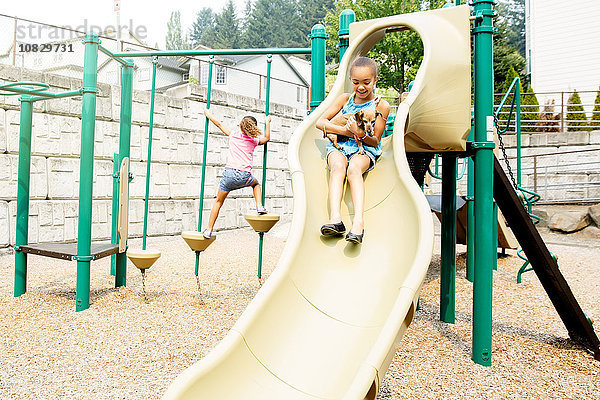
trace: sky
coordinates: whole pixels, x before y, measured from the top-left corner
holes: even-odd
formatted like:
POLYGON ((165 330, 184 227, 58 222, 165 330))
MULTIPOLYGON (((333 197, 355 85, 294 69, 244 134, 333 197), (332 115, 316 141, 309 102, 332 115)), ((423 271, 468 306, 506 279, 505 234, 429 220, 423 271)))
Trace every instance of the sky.
MULTIPOLYGON (((87 19, 87 26, 94 25, 104 27, 111 25, 116 26, 116 12, 114 12, 114 0, 58 0, 54 1, 42 0, 30 0, 12 1, 2 0, 0 7, 0 13, 55 25, 67 25, 73 28, 82 27, 87 19)), ((184 34, 188 31, 199 10, 208 6, 218 13, 226 2, 222 0, 177 0, 159 1, 137 0, 120 0, 120 17, 121 25, 126 25, 138 28, 138 32, 143 32, 145 27, 147 32, 145 41, 152 47, 157 43, 163 49, 167 30, 167 25, 171 12, 177 10, 181 11, 181 21, 184 34)), ((12 38, 12 30, 8 20, 0 16, 0 36, 12 38)), ((238 13, 242 13, 246 0, 234 0, 238 13)))

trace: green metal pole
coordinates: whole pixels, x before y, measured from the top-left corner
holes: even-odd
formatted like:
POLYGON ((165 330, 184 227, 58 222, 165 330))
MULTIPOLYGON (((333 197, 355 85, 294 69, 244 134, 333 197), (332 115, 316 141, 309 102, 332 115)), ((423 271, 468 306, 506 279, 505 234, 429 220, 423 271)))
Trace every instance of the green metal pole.
POLYGON ((515 89, 516 103, 516 118, 517 152, 517 183, 520 188, 521 184, 521 125, 521 85, 519 80, 518 86, 517 84, 515 89))
POLYGON ((92 214, 93 179, 95 125, 97 86, 97 64, 99 39, 96 33, 87 33, 83 42, 85 46, 84 59, 82 113, 81 148, 80 155, 80 172, 78 218, 77 267, 76 300, 76 311, 89 309, 90 284, 91 242, 92 214))
POLYGON ((152 80, 151 95, 150 106, 149 129, 148 149, 147 158, 146 183, 145 192, 144 218, 143 231, 143 240, 142 249, 146 250, 147 232, 147 222, 149 203, 150 176, 151 166, 152 135, 153 131, 153 120, 155 100, 155 89, 157 66, 158 58, 153 56, 153 69, 152 80))
POLYGON ((310 35, 308 36, 311 41, 311 97, 310 106, 312 112, 323 100, 325 96, 325 71, 326 39, 329 37, 326 33, 325 27, 321 24, 315 24, 312 29, 310 35))
POLYGON ((338 33, 339 41, 338 45, 339 49, 339 57, 340 63, 346 51, 349 46, 349 25, 354 22, 355 22, 356 18, 354 11, 350 9, 345 9, 340 13, 339 20, 339 29, 338 33))
MULTIPOLYGON (((265 100, 265 116, 269 116, 270 93, 271 73, 272 55, 268 55, 267 58, 266 89, 265 100)), ((268 156, 267 147, 268 143, 265 143, 263 150, 262 181, 262 193, 261 200, 264 207, 265 204, 266 193, 267 171, 267 154, 268 156)), ((259 248, 258 261, 257 274, 259 279, 261 279, 262 263, 262 259, 264 239, 264 232, 259 232, 259 248)), ((265 128, 266 130, 266 123, 265 128)))
MULTIPOLYGON (((272 56, 268 54, 267 59, 266 87, 265 100, 265 116, 269 115, 270 94, 271 78, 271 72, 272 56)), ((262 202, 264 207, 266 190, 267 172, 267 147, 268 143, 265 143, 263 149, 263 154, 262 177, 262 202)), ((265 128, 266 130, 266 123, 265 128)))
MULTIPOLYGON (((127 59, 128 65, 121 66, 121 99, 120 122, 119 153, 119 168, 124 158, 130 158, 130 153, 131 123, 132 119, 132 102, 133 80, 133 63, 131 59, 127 59)), ((126 252, 116 254, 115 287, 126 286, 126 275, 127 261, 126 252)), ((129 177, 120 176, 120 179, 125 179, 129 182, 129 177)))
MULTIPOLYGON (((119 200, 118 202, 119 194, 119 154, 115 152, 113 156, 113 184, 112 207, 112 219, 111 242, 113 244, 118 244, 118 220, 119 200)), ((114 253, 111 257, 111 275, 115 277, 116 271, 116 256, 114 253)))
POLYGON ((492 292, 493 276, 492 272, 494 252, 493 233, 493 164, 493 67, 492 44, 493 34, 494 0, 472 0, 475 23, 473 30, 475 55, 474 77, 475 81, 474 93, 475 123, 475 141, 473 145, 475 152, 475 179, 474 204, 475 226, 475 252, 473 302, 473 329, 472 358, 474 362, 486 366, 491 366, 492 322, 492 292))
POLYGON ((457 157, 452 155, 444 154, 442 157, 442 186, 441 251, 441 269, 440 292, 440 320, 446 322, 451 323, 455 323, 455 282, 456 260, 456 187, 457 157))
POLYGON ((30 187, 31 143, 33 106, 30 95, 22 95, 20 98, 21 103, 20 118, 20 127, 18 173, 16 224, 15 268, 14 297, 18 297, 26 292, 27 276, 27 254, 21 251, 20 246, 28 244, 29 201, 30 187))
MULTIPOLYGON (((474 226, 474 164, 473 159, 469 156, 468 161, 467 192, 466 200, 467 202, 467 228, 466 232, 467 238, 467 248, 466 271, 466 278, 469 282, 473 282, 474 251, 474 241, 475 237, 474 226)), ((474 139, 474 127, 472 126, 467 140, 472 143, 474 139)))
MULTIPOLYGON (((198 231, 201 231, 202 227, 202 220, 204 196, 205 185, 206 165, 208 145, 209 119, 205 118, 204 136, 203 145, 202 174, 201 172, 201 185, 199 203, 198 231)), ((212 54, 209 59, 208 81, 207 86, 206 109, 210 109, 212 82, 212 74, 214 62, 214 57, 212 54)), ((198 276, 199 270, 200 252, 196 251, 195 268, 195 275, 198 276)))

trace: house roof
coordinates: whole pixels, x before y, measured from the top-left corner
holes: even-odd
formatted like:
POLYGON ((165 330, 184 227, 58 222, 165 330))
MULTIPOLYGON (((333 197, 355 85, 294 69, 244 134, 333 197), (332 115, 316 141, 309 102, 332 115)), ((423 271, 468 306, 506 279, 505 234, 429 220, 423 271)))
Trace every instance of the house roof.
MULTIPOLYGON (((258 57, 264 57, 261 55, 228 55, 226 56, 215 56, 216 60, 221 62, 230 63, 230 65, 237 66, 250 61, 258 57)), ((288 59, 285 55, 276 54, 275 56, 281 57, 291 70, 297 77, 305 86, 310 86, 309 82, 307 82, 297 69, 288 59)), ((185 65, 189 68, 189 64, 191 59, 187 58, 178 64, 182 67, 185 65)), ((205 49, 210 50, 210 48, 203 46, 196 46, 195 50, 196 49, 205 49)))

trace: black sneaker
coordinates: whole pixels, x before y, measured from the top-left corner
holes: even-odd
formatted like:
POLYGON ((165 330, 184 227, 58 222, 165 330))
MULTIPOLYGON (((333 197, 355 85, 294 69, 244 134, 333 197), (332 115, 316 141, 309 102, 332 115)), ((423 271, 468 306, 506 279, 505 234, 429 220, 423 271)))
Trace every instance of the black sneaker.
POLYGON ((340 223, 330 224, 325 224, 321 227, 320 231, 323 236, 335 236, 342 235, 344 234, 346 230, 345 226, 343 222, 338 222, 340 223))
POLYGON ((355 234, 350 231, 350 232, 346 235, 345 240, 355 244, 359 244, 362 243, 363 238, 364 234, 364 228, 361 234, 355 234))

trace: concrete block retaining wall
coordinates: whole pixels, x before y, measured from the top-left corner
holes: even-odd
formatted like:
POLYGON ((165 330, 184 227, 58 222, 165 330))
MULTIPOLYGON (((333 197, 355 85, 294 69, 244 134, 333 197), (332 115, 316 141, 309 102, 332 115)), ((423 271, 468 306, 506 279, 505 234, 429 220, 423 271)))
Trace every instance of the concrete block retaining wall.
MULTIPOLYGON (((177 235, 183 230, 195 230, 197 226, 204 127, 205 88, 191 85, 178 88, 156 96, 153 136, 148 235, 177 235)), ((81 98, 41 101, 34 103, 30 197, 29 242, 76 241, 77 230, 81 112, 81 98)), ((120 106, 120 88, 99 83, 95 138, 93 223, 92 234, 95 240, 109 239, 111 233, 113 153, 118 151, 120 106)), ((0 247, 14 245, 17 187, 20 105, 17 96, 0 96, 0 247)), ((305 115, 306 111, 271 103, 272 131, 268 159, 266 194, 266 207, 284 218, 290 217, 292 208, 291 180, 287 164, 287 145, 294 129, 305 115)), ((130 236, 142 236, 150 96, 148 92, 134 91, 131 138, 131 168, 134 178, 130 185, 130 236)), ((264 120, 264 101, 213 90, 211 101, 211 112, 232 128, 247 114, 256 116, 261 127, 264 120)), ((203 222, 207 220, 227 156, 228 138, 211 125, 209 132, 203 222)), ((248 226, 242 215, 254 206, 251 188, 233 192, 223 206, 216 229, 233 229, 248 226)), ((0 65, 0 82, 33 80, 47 83, 57 92, 76 89, 82 86, 81 80, 48 74, 35 73, 21 68, 0 65)), ((263 155, 262 146, 255 151, 253 173, 260 181, 263 155)))

